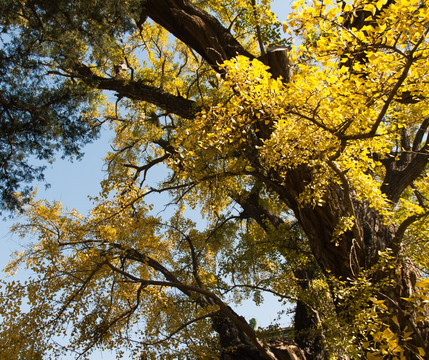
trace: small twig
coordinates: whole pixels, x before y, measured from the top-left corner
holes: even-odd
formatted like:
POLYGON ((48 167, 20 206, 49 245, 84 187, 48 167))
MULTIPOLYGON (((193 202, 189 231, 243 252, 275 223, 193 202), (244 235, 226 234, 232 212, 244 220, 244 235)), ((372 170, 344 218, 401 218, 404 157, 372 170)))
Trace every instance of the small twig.
POLYGON ((260 28, 258 12, 256 6, 256 0, 251 0, 253 11, 254 16, 257 23, 256 26, 256 32, 259 45, 262 57, 263 56, 266 54, 262 38, 261 28, 260 28))
POLYGON ((190 320, 186 322, 179 327, 168 335, 162 339, 160 339, 154 342, 137 342, 140 344, 144 346, 150 346, 157 345, 170 339, 175 335, 190 325, 206 318, 212 317, 212 316, 216 315, 217 312, 210 312, 212 313, 205 314, 190 320))

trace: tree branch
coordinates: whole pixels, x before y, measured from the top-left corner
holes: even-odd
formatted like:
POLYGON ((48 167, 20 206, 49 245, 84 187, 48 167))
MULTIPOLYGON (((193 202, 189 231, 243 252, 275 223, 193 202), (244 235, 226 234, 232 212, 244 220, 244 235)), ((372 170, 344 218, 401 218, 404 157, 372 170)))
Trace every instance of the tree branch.
POLYGON ((147 16, 160 25, 203 57, 214 70, 218 72, 220 71, 219 67, 224 61, 240 55, 246 56, 253 59, 255 57, 247 51, 216 18, 192 3, 188 0, 146 0, 145 12, 147 16))
POLYGON ((149 343, 147 342, 140 342, 138 343, 144 346, 151 346, 156 345, 169 340, 170 339, 175 335, 190 325, 201 320, 214 316, 217 313, 209 313, 192 319, 184 323, 179 327, 168 335, 162 339, 149 343))
POLYGON ((223 293, 223 295, 228 293, 232 291, 236 288, 245 288, 253 290, 257 290, 273 294, 273 295, 278 297, 282 299, 286 299, 292 301, 298 301, 300 300, 296 297, 283 294, 281 294, 273 290, 266 288, 254 285, 246 284, 234 284, 223 293))
POLYGON ((146 286, 164 286, 176 288, 183 292, 187 297, 192 297, 192 292, 201 295, 206 299, 198 298, 194 300, 204 306, 204 303, 210 305, 217 305, 221 314, 233 322, 235 326, 249 338, 251 342, 258 350, 263 359, 270 360, 275 360, 276 358, 269 349, 265 348, 256 335, 254 331, 245 320, 241 318, 215 294, 208 290, 192 285, 185 284, 181 282, 167 269, 155 260, 133 249, 124 249, 122 245, 115 243, 113 246, 118 249, 125 250, 125 257, 145 264, 162 273, 167 281, 159 280, 151 280, 141 279, 116 267, 106 260, 106 265, 110 267, 112 270, 146 286))
POLYGON ((189 235, 186 235, 185 238, 187 242, 190 249, 191 254, 192 266, 192 270, 194 278, 197 283, 199 287, 203 288, 203 284, 199 276, 198 271, 199 267, 198 256, 196 253, 192 240, 189 235))
POLYGON ((403 191, 409 186, 421 175, 429 161, 429 154, 427 151, 427 144, 422 149, 422 151, 416 152, 409 152, 405 151, 401 153, 399 160, 393 160, 385 162, 386 174, 380 189, 387 197, 394 204, 398 202, 403 191))
POLYGON ((86 65, 80 64, 75 67, 78 77, 87 84, 98 89, 115 91, 119 97, 125 97, 134 100, 141 101, 145 101, 155 105, 168 112, 190 119, 194 118, 200 109, 193 100, 187 99, 179 95, 174 95, 167 92, 160 88, 147 85, 142 81, 137 81, 120 79, 106 78, 97 75, 86 65))

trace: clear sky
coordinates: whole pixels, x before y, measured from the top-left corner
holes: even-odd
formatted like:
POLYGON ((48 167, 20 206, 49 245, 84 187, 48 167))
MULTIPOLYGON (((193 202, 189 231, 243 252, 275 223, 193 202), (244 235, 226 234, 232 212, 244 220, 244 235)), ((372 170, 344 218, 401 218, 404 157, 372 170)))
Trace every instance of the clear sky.
MULTIPOLYGON (((77 209, 84 214, 92 207, 88 196, 97 194, 100 190, 99 183, 103 176, 104 165, 103 160, 109 150, 111 134, 106 130, 98 140, 84 148, 85 155, 82 160, 71 163, 67 161, 59 159, 45 171, 46 181, 52 185, 45 191, 43 183, 38 188, 38 197, 42 199, 61 201, 65 207, 77 209)), ((266 326, 277 317, 277 312, 280 308, 276 300, 268 296, 260 307, 249 301, 236 310, 247 319, 255 317, 259 326, 266 326)), ((14 251, 23 249, 19 239, 13 236, 9 229, 14 221, 0 221, 0 240, 1 244, 0 261, 0 269, 4 269, 8 262, 10 254, 14 251)), ((292 0, 273 0, 273 10, 280 20, 286 20, 292 0)), ((96 352, 91 356, 91 360, 107 360, 116 359, 113 355, 105 353, 96 352)), ((5 277, 0 273, 0 279, 5 277)))

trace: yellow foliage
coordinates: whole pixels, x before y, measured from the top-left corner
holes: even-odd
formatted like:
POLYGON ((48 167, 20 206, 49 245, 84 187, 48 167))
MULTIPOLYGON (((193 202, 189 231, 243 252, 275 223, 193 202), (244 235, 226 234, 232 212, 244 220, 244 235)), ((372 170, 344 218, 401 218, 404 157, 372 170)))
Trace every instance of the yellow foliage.
MULTIPOLYGON (((25 251, 18 253, 6 269, 11 276, 23 265, 35 275, 27 282, 10 281, 1 285, 0 349, 13 344, 12 351, 32 351, 31 342, 41 343, 70 334, 70 350, 81 351, 97 346, 111 349, 128 346, 136 357, 143 346, 152 358, 185 347, 196 357, 210 359, 219 355, 209 318, 228 300, 239 302, 250 295, 261 302, 260 288, 272 292, 282 300, 299 298, 317 315, 324 344, 335 356, 347 353, 372 359, 402 359, 410 352, 421 358, 427 356, 423 347, 410 348, 414 328, 402 327, 404 313, 387 313, 393 307, 383 289, 392 289, 393 278, 381 278, 380 274, 394 274, 397 263, 388 250, 376 254, 377 264, 364 264, 366 271, 352 265, 355 253, 366 246, 361 230, 365 225, 352 204, 368 205, 391 229, 402 229, 403 224, 411 223, 402 234, 400 247, 421 269, 429 271, 428 174, 423 172, 403 193, 395 206, 382 189, 389 160, 413 155, 414 149, 402 146, 404 137, 417 142, 420 126, 429 116, 429 53, 428 40, 429 6, 426 0, 399 0, 385 7, 387 0, 359 0, 346 2, 297 0, 287 22, 279 25, 268 1, 210 0, 199 4, 231 26, 230 31, 250 49, 264 53, 266 46, 279 39, 277 29, 299 36, 289 52, 291 79, 273 78, 263 59, 238 56, 219 65, 219 75, 181 41, 171 38, 166 30, 149 20, 116 42, 108 32, 99 35, 97 47, 78 40, 76 53, 88 54, 96 75, 111 77, 115 65, 125 60, 130 67, 121 80, 148 84, 157 90, 194 100, 200 111, 192 120, 161 112, 154 104, 121 98, 98 109, 103 99, 99 95, 93 113, 82 114, 91 118, 102 113, 114 133, 111 152, 106 156, 106 178, 92 210, 86 216, 63 208, 60 202, 33 201, 26 210, 27 223, 15 225, 15 232, 32 240, 25 251), (325 206, 333 186, 344 193, 346 211, 329 230, 330 239, 339 249, 346 234, 352 234, 349 278, 337 280, 315 265, 311 269, 315 274, 304 291, 299 285, 298 270, 318 260, 298 222, 299 212, 325 206), (168 193, 179 208, 168 220, 152 215, 151 194, 168 193), (289 185, 287 177, 297 169, 307 169, 308 179, 298 179, 303 190, 285 200, 278 189, 289 185), (361 9, 378 18, 364 26, 346 26, 361 9), (241 208, 247 202, 265 209, 264 217, 251 219, 241 208), (205 228, 186 218, 188 207, 197 211, 199 218, 205 217, 205 228), (148 172, 160 166, 161 183, 147 185, 148 172), (354 322, 341 329, 343 319, 335 310, 345 306, 354 322), (144 60, 139 58, 141 48, 146 52, 144 60), (410 96, 413 101, 406 103, 403 96, 410 96)), ((424 278, 416 284, 416 293, 402 299, 416 323, 426 321, 429 281, 424 278)), ((426 132, 417 147, 428 141, 426 132)))

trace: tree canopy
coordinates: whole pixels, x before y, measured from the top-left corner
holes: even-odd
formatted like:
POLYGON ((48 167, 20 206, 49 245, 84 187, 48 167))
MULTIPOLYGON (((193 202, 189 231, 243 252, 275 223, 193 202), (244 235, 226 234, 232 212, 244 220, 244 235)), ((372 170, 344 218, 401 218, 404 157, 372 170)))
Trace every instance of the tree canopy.
MULTIPOLYGON (((81 146, 94 139, 98 133, 99 120, 96 120, 93 94, 84 86, 68 79, 53 76, 55 71, 45 57, 48 53, 45 46, 32 37, 20 42, 17 37, 20 32, 16 24, 12 27, 5 8, 4 17, 1 24, 0 77, 0 209, 12 211, 21 207, 28 198, 32 189, 31 184, 34 180, 43 180, 44 163, 39 165, 40 161, 53 161, 60 151, 64 157, 79 158, 81 146)), ((2 2, 2 11, 7 4, 2 2)), ((13 11, 17 9, 7 9, 13 11)))
POLYGON ((100 194, 93 198, 94 207, 87 215, 63 208, 60 202, 32 201, 24 207, 26 219, 13 229, 29 242, 26 250, 17 254, 6 270, 11 275, 24 266, 33 274, 28 280, 3 282, 1 293, 0 358, 40 356, 57 358, 68 352, 87 359, 95 348, 115 350, 120 358, 126 351, 141 359, 401 359, 428 359, 429 349, 428 302, 429 298, 428 177, 429 6, 427 0, 296 1, 286 23, 279 23, 267 0, 130 0, 80 1, 2 0, 0 10, 5 46, 0 55, 5 79, 0 98, 3 109, 1 121, 19 140, 4 140, 4 154, 21 154, 2 167, 17 179, 29 180, 21 165, 25 150, 49 159, 55 147, 73 155, 100 121, 108 123, 115 135, 106 158, 107 171, 100 194), (229 306, 248 298, 261 302, 265 292, 276 296, 282 306, 295 303, 293 328, 256 328, 229 306), (152 212, 152 203, 164 193, 170 195, 171 218, 152 212), (156 185, 146 180, 158 168, 163 176, 156 185), (205 220, 190 218, 187 208, 197 210, 205 220))

